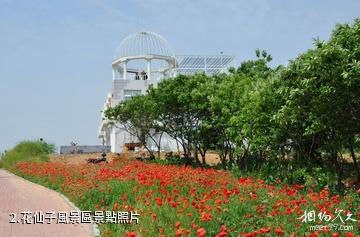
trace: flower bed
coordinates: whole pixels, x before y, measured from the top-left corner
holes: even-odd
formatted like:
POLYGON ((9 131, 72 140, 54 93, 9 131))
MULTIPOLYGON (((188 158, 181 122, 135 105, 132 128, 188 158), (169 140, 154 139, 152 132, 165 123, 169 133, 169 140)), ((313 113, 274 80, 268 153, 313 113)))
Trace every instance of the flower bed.
POLYGON ((204 169, 147 163, 131 160, 118 160, 108 164, 94 165, 90 164, 74 165, 55 162, 39 163, 21 162, 17 164, 15 172, 20 175, 30 180, 60 191, 70 198, 83 211, 93 211, 136 212, 140 214, 138 224, 119 224, 105 223, 100 225, 102 236, 248 236, 358 236, 359 232, 360 206, 359 193, 353 192, 346 196, 332 195, 326 190, 316 192, 299 185, 289 185, 281 183, 270 185, 266 181, 250 177, 236 178, 229 172, 212 169, 204 169), (335 229, 335 225, 349 227, 345 230, 335 229), (320 230, 316 230, 316 226, 328 226, 320 230))

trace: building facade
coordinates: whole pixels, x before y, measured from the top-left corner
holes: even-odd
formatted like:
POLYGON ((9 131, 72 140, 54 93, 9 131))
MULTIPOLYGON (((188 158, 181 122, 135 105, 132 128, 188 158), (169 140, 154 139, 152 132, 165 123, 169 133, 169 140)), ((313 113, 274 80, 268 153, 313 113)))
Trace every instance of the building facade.
MULTIPOLYGON (((159 81, 176 76, 178 74, 190 74, 198 72, 204 72, 207 74, 222 73, 235 58, 232 56, 220 54, 221 55, 175 55, 173 49, 165 38, 156 33, 143 31, 136 33, 125 38, 117 49, 115 57, 112 63, 113 78, 112 79, 112 90, 108 93, 101 115, 101 123, 99 128, 98 137, 104 145, 110 146, 112 152, 120 153, 125 149, 134 149, 141 145, 136 138, 121 128, 120 124, 114 124, 107 120, 104 115, 104 111, 110 107, 114 107, 122 101, 129 100, 133 96, 140 94, 145 94, 150 84, 156 86, 159 81)), ((178 145, 175 140, 167 134, 163 134, 161 138, 161 151, 178 151, 178 145)), ((155 149, 155 145, 148 141, 148 147, 155 149)))

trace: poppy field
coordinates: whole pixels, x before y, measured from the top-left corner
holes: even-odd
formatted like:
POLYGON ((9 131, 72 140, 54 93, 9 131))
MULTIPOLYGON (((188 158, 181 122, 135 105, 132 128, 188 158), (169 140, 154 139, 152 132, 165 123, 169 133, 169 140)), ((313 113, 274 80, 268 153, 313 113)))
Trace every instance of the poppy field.
POLYGON ((110 163, 97 165, 87 164, 76 165, 57 162, 46 162, 40 163, 25 161, 18 162, 13 172, 32 181, 59 191, 63 193, 83 211, 94 211, 135 212, 139 214, 139 223, 103 223, 98 225, 102 236, 215 236, 219 237, 230 236, 252 237, 257 236, 359 236, 360 203, 359 192, 352 191, 343 196, 333 195, 327 190, 316 191, 301 185, 290 185, 283 183, 279 180, 273 183, 252 177, 242 177, 238 178, 228 171, 212 169, 204 169, 154 163, 149 163, 128 159, 117 159, 110 163))

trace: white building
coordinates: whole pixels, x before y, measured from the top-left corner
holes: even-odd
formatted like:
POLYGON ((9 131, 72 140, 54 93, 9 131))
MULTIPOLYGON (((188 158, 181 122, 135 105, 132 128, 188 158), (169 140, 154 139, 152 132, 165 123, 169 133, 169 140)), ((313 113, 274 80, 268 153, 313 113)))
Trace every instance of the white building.
MULTIPOLYGON (((159 81, 168 78, 173 77, 177 74, 189 74, 199 72, 204 72, 208 74, 221 73, 233 60, 234 56, 219 54, 221 55, 175 55, 170 45, 164 37, 152 32, 139 32, 125 38, 117 49, 115 57, 112 63, 113 78, 112 83, 112 89, 108 94, 107 98, 104 105, 103 111, 110 107, 116 106, 119 102, 130 99, 133 95, 145 94, 147 89, 150 84, 156 86, 159 81)), ((104 116, 104 112, 101 113, 102 120, 99 128, 99 132, 98 136, 103 143, 111 146, 111 151, 119 153, 126 147, 133 147, 137 145, 137 139, 117 126, 112 125, 104 116)), ((176 151, 178 148, 176 142, 168 134, 163 134, 161 142, 161 150, 168 151, 176 151)), ((149 147, 153 147, 149 142, 149 147)))

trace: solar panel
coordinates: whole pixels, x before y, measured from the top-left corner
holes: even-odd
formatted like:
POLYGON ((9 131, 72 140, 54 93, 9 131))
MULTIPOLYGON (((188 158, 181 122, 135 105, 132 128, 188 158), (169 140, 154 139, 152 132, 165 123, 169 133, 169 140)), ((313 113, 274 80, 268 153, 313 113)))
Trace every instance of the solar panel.
POLYGON ((176 70, 177 73, 186 74, 192 74, 198 72, 204 72, 207 74, 214 74, 219 73, 226 69, 233 60, 235 56, 227 55, 175 55, 177 63, 176 70))

